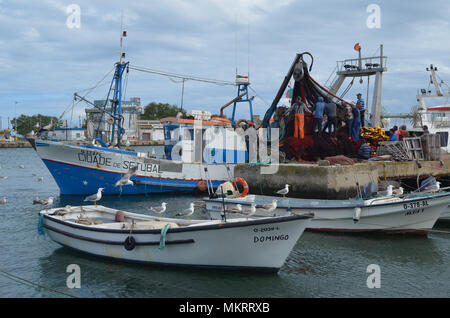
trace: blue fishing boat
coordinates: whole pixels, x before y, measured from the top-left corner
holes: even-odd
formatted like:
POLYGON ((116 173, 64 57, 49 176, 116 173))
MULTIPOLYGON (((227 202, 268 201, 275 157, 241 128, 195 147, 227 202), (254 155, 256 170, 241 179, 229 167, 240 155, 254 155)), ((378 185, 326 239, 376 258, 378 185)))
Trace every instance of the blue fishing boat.
POLYGON ((29 138, 30 142, 54 178, 62 194, 78 195, 95 193, 98 188, 104 188, 103 194, 138 194, 180 191, 208 191, 233 178, 233 166, 249 159, 245 135, 235 130, 234 116, 237 102, 249 102, 251 115, 252 113, 252 103, 248 96, 248 80, 243 83, 241 77, 237 78, 238 97, 233 100, 234 105, 232 121, 221 117, 212 117, 209 112, 195 111, 188 113, 188 117, 178 116, 174 118, 166 118, 160 119, 164 127, 165 141, 165 158, 155 158, 148 154, 130 150, 124 146, 123 138, 125 131, 123 127, 122 104, 123 77, 125 72, 129 72, 130 63, 125 61, 125 55, 121 53, 119 61, 115 65, 115 70, 104 105, 95 104, 75 93, 75 99, 84 101, 102 112, 98 130, 92 143, 87 145, 76 145, 56 140, 50 140, 46 137, 40 138, 29 138), (130 182, 123 185, 118 181, 128 175, 130 182), (100 129, 100 123, 110 128, 105 131, 100 129))

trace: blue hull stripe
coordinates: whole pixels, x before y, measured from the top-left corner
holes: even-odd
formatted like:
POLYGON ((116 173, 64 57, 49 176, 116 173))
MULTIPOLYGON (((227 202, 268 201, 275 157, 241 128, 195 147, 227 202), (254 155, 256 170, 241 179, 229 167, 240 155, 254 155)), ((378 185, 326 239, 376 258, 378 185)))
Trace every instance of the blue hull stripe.
MULTIPOLYGON (((71 195, 86 195, 94 193, 102 186, 104 189, 103 194, 108 195, 116 195, 120 194, 128 195, 135 194, 158 193, 181 191, 195 191, 199 180, 167 179, 138 176, 132 176, 131 181, 137 181, 134 186, 128 185, 122 187, 122 192, 120 192, 120 187, 114 187, 114 185, 123 175, 119 173, 78 166, 44 159, 43 161, 54 178, 62 194, 71 195)), ((213 187, 215 188, 225 181, 212 181, 213 187)))

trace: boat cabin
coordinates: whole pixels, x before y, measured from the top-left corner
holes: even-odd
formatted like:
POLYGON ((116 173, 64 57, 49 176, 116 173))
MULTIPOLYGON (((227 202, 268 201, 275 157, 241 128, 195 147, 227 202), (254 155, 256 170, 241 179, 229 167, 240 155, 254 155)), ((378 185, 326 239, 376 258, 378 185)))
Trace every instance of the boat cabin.
POLYGON ((189 116, 186 118, 164 118, 160 120, 164 127, 165 159, 187 162, 196 162, 212 164, 217 163, 225 163, 234 164, 246 162, 248 159, 248 153, 245 135, 238 132, 231 126, 231 121, 220 117, 212 117, 204 112, 202 116, 189 116))

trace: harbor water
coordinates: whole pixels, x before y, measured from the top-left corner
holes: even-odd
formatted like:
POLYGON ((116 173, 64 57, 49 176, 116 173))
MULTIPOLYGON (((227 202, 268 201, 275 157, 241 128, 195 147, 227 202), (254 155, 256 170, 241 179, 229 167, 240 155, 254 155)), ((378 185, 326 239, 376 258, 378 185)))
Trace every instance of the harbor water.
MULTIPOLYGON (((80 297, 284 297, 450 297, 450 224, 438 224, 428 237, 393 235, 333 234, 305 232, 278 274, 270 274, 154 266, 122 262, 89 255, 62 247, 45 236, 39 236, 37 232, 38 214, 43 206, 31 204, 36 197, 42 198, 55 197, 54 207, 85 204, 83 196, 60 196, 58 187, 43 163, 32 148, 19 149, 0 149, 0 178, 0 192, 0 198, 7 197, 7 204, 0 204, 0 297, 64 297, 71 295, 80 297), (67 284, 68 274, 67 267, 71 264, 79 265, 81 272, 81 288, 68 289, 67 284), (378 265, 380 270, 380 288, 369 288, 367 282, 373 272, 366 272, 370 264, 378 265)), ((191 202, 202 198, 192 194, 163 194, 165 195, 104 196, 99 203, 105 206, 150 215, 149 208, 168 201, 166 215, 170 217, 189 206, 191 202)), ((207 218, 206 214, 199 209, 191 218, 207 218)), ((140 151, 151 151, 152 147, 136 148, 140 151)), ((155 147, 157 154, 162 154, 163 148, 155 147)))

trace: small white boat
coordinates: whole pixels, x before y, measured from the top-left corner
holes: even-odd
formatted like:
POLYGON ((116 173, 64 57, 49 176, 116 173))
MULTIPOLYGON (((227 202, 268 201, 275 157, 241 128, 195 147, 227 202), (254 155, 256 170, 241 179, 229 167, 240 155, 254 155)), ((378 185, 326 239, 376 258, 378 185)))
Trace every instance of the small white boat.
POLYGON ((238 218, 225 221, 215 220, 193 220, 156 217, 120 211, 99 205, 78 207, 56 208, 40 211, 39 227, 46 232, 52 240, 64 246, 95 255, 119 259, 153 264, 232 269, 268 271, 277 272, 281 267, 312 218, 312 214, 276 217, 256 218, 238 218))
MULTIPOLYGON (((257 210, 253 217, 262 216, 282 216, 305 213, 314 213, 314 217, 306 230, 346 232, 370 232, 409 233, 427 235, 444 210, 449 208, 450 193, 446 192, 438 193, 421 193, 368 199, 330 200, 301 199, 254 195, 248 195, 244 197, 232 198, 205 198, 206 208, 212 219, 221 219, 224 210, 229 211, 236 210, 236 206, 240 204, 242 210, 256 203, 257 210), (273 200, 277 200, 275 210, 268 212, 267 205, 271 204, 273 200)), ((225 212, 228 218, 238 214, 225 212)))

